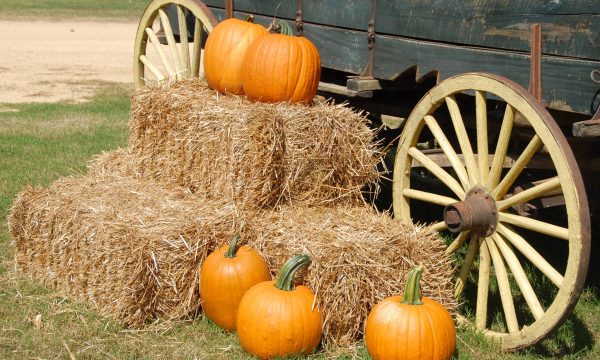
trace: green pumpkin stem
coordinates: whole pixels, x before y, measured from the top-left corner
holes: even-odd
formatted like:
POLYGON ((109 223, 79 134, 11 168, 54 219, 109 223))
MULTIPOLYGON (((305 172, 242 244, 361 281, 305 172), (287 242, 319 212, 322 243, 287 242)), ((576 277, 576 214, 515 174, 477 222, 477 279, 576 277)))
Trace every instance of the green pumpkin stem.
POLYGON ((411 305, 419 305, 423 304, 422 299, 420 284, 420 280, 423 272, 423 267, 420 265, 415 268, 409 271, 406 282, 403 295, 403 303, 411 305))
POLYGON ((238 241, 239 241, 241 237, 239 233, 236 233, 232 238, 230 241, 228 250, 225 253, 225 257, 228 258, 234 258, 236 255, 238 241))
POLYGON ((270 25, 267 30, 268 30, 273 33, 279 33, 284 35, 293 36, 293 32, 292 28, 286 21, 274 20, 273 21, 270 25))
POLYGON ((312 261, 308 255, 297 255, 287 261, 282 267, 276 281, 275 285, 278 289, 286 291, 292 291, 295 287, 292 282, 294 277, 296 273, 300 268, 309 266, 312 261))

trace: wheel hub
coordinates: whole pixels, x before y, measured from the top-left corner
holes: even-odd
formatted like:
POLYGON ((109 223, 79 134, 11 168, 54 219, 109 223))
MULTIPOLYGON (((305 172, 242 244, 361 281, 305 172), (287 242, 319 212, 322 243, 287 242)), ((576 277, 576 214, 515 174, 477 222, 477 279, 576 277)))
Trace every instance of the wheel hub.
POLYGON ((487 237, 494 233, 498 220, 498 214, 495 201, 491 195, 485 190, 481 188, 473 188, 467 194, 465 200, 447 205, 444 210, 444 220, 450 232, 457 233, 470 230, 480 236, 487 237))

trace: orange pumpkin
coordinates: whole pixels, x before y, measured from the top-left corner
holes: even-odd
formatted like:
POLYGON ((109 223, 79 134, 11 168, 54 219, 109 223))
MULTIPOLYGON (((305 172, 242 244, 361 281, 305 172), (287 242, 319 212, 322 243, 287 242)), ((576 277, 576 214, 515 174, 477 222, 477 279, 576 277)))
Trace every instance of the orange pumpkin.
POLYGON ((322 335, 322 316, 316 305, 315 296, 306 286, 293 286, 292 280, 297 270, 310 264, 311 260, 307 255, 299 255, 290 259, 284 264, 276 281, 263 282, 256 285, 246 292, 240 303, 237 322, 237 331, 240 343, 244 350, 262 359, 271 359, 277 357, 283 357, 294 354, 310 354, 318 344, 322 335))
POLYGON ((426 297, 422 297, 419 284, 423 268, 419 266, 409 272, 403 296, 395 296, 384 299, 372 309, 367 319, 365 333, 365 343, 368 351, 374 360, 382 359, 391 360, 419 360, 446 360, 451 358, 456 346, 456 336, 454 324, 451 315, 442 305, 426 297))
POLYGON ((301 36, 293 36, 290 26, 285 22, 281 22, 282 33, 270 33, 257 39, 248 50, 243 63, 242 80, 244 91, 249 99, 256 101, 269 102, 275 102, 288 101, 293 103, 300 102, 311 102, 316 94, 320 78, 321 68, 318 50, 311 41, 301 36))
POLYGON ((266 29, 263 26, 253 23, 253 17, 249 16, 246 21, 233 18, 228 19, 221 22, 214 28, 207 39, 204 51, 204 73, 209 87, 224 93, 239 94, 243 94, 242 79, 242 63, 248 47, 259 37, 267 33, 266 29))
POLYGON ((237 233, 232 239, 229 245, 225 245, 208 256, 202 265, 200 279, 200 293, 203 309, 206 316, 222 328, 229 330, 235 330, 238 306, 243 295, 248 289, 258 283, 270 280, 271 276, 265 260, 253 249, 247 246, 236 247, 240 237, 237 233))

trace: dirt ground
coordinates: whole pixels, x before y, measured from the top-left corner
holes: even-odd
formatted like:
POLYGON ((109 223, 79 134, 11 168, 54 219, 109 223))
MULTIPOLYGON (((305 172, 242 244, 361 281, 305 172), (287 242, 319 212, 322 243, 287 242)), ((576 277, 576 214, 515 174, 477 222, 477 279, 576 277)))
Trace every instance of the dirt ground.
POLYGON ((2 49, 0 53, 0 103, 45 102, 81 102, 93 94, 99 87, 108 82, 133 83, 133 51, 137 22, 90 22, 68 21, 60 22, 38 21, 0 21, 0 42, 2 49))

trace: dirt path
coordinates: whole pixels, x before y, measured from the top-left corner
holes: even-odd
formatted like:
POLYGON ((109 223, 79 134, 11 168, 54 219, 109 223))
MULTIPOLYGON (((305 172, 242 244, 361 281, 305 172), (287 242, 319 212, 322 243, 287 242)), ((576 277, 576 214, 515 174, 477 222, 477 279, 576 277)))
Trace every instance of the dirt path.
POLYGON ((36 21, 0 21, 0 42, 2 49, 0 53, 0 103, 43 102, 55 102, 59 101, 80 102, 94 93, 98 87, 107 82, 132 83, 133 49, 137 23, 109 22, 88 22, 66 21, 62 22, 36 21))

